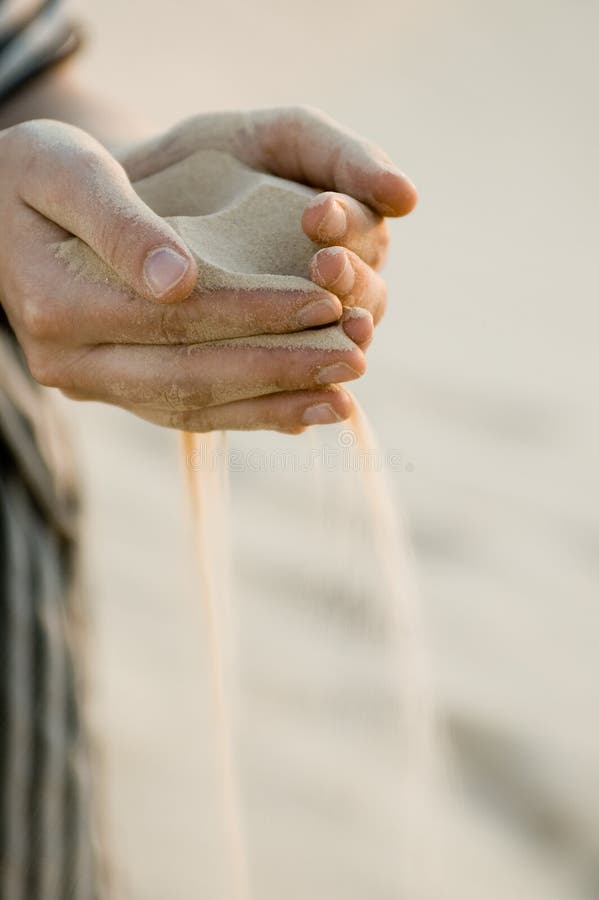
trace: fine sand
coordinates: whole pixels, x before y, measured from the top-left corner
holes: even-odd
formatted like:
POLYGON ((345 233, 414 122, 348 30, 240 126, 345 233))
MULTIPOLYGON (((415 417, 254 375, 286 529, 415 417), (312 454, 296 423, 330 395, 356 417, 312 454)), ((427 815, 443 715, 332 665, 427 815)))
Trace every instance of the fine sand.
MULTIPOLYGON (((254 171, 223 151, 206 150, 197 152, 159 173, 135 184, 136 190, 154 211, 166 218, 192 251, 198 266, 197 290, 215 292, 214 302, 218 303, 218 291, 256 290, 315 291, 315 284, 308 279, 309 262, 317 248, 306 236, 301 227, 301 217, 306 204, 317 192, 302 185, 254 171)), ((351 349, 352 343, 340 325, 297 333, 253 336, 226 342, 257 347, 309 348, 327 350, 351 349)), ((76 277, 90 281, 119 284, 116 274, 81 240, 73 238, 58 245, 56 253, 76 277)))

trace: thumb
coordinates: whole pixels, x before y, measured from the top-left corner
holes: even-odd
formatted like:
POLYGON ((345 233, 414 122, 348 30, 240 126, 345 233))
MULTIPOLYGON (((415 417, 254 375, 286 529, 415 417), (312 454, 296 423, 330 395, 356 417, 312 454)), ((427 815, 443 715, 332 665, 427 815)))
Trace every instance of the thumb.
POLYGON ((162 302, 175 302, 185 299, 192 291, 197 279, 197 266, 188 248, 171 226, 148 207, 135 192, 124 170, 105 148, 87 134, 74 127, 55 122, 29 122, 25 130, 39 133, 29 136, 26 153, 30 158, 19 193, 25 202, 44 216, 83 240, 134 292, 149 299, 162 302))

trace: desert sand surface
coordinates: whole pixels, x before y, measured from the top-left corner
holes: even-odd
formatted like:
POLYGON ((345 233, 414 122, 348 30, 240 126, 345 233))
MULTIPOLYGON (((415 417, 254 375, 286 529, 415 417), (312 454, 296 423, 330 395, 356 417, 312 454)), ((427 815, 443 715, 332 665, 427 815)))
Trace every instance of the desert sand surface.
MULTIPOLYGON (((597 199, 597 6, 583 2, 424 2, 252 4, 102 0, 77 5, 90 37, 80 65, 86 80, 161 129, 198 110, 303 103, 320 107, 383 145, 419 186, 422 201, 414 215, 393 225, 394 244, 387 266, 390 306, 369 353, 369 373, 355 389, 393 463, 386 473, 412 538, 438 712, 459 784, 442 815, 451 825, 441 852, 433 840, 416 868, 423 876, 409 897, 590 900, 599 896, 599 638, 597 473, 597 199)), ((333 478, 259 469, 265 453, 302 453, 311 440, 259 434, 229 437, 243 463, 232 472, 234 556, 243 675, 240 708, 253 730, 246 761, 257 897, 354 899, 402 896, 384 868, 393 854, 380 834, 385 786, 393 778, 394 758, 383 755, 375 766, 367 740, 332 727, 333 720, 383 723, 376 709, 376 639, 361 630, 359 562, 347 544, 347 513, 333 478)), ((136 900, 230 900, 215 818, 218 801, 194 562, 176 437, 106 406, 66 404, 75 431, 87 493, 86 553, 95 651, 94 721, 105 747, 106 799, 120 897, 136 900)))

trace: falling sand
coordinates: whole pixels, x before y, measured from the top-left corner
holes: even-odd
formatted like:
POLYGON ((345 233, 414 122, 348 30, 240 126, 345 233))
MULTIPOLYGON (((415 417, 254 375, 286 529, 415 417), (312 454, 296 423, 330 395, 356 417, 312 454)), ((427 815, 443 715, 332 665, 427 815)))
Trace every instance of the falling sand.
MULTIPOLYGON (((252 170, 228 154, 205 149, 134 185, 138 193, 158 214, 166 218, 192 251, 198 266, 198 287, 205 291, 270 289, 313 292, 315 285, 308 279, 309 263, 317 247, 305 235, 301 227, 302 211, 316 192, 307 187, 252 170)), ((231 670, 222 648, 231 639, 226 582, 226 540, 224 525, 225 470, 199 473, 190 463, 194 452, 213 452, 218 435, 183 434, 182 445, 195 519, 203 597, 210 655, 222 788, 223 816, 230 864, 232 900, 248 900, 251 893, 248 861, 233 744, 230 706, 231 670)), ((399 534, 388 492, 379 472, 366 471, 363 484, 366 500, 371 506, 372 530, 375 536, 398 661, 398 715, 414 746, 413 754, 421 760, 430 734, 429 717, 421 715, 426 690, 413 689, 420 669, 417 618, 403 536, 399 534), (402 692, 409 680, 409 691, 402 692)), ((354 346, 340 325, 287 334, 254 336, 225 342, 260 347, 284 348, 291 351, 311 348, 330 351, 349 350, 354 346)), ((76 278, 123 286, 116 275, 79 239, 73 238, 58 244, 57 253, 76 278)), ((373 452, 374 440, 363 413, 357 408, 352 421, 357 451, 373 452)))

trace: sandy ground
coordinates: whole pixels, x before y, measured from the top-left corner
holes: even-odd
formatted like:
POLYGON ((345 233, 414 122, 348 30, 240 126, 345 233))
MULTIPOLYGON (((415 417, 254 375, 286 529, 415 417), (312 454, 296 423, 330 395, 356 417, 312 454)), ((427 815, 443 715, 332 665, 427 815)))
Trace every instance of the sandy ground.
MULTIPOLYGON (((597 241, 597 6, 588 2, 521 0, 492 3, 389 2, 219 3, 104 0, 81 8, 92 38, 82 65, 86 78, 161 127, 197 110, 305 102, 317 105, 381 143, 414 178, 423 196, 416 215, 394 226, 395 245, 388 267, 391 307, 370 354, 370 371, 357 390, 386 449, 399 449, 401 463, 388 475, 413 537, 440 715, 461 783, 460 798, 450 809, 451 837, 438 898, 599 897, 599 704, 596 472, 599 432, 596 412, 597 268, 592 251, 597 241)), ((397 898, 397 888, 384 875, 381 800, 393 762, 373 766, 368 748, 335 731, 323 696, 349 698, 341 716, 373 711, 377 643, 363 640, 350 614, 354 574, 343 535, 347 520, 343 507, 331 511, 314 483, 296 475, 253 471, 233 473, 235 556, 242 632, 243 710, 250 711, 255 731, 245 761, 258 898, 397 898), (375 824, 360 805, 366 792, 375 824), (267 819, 277 840, 263 841, 267 819)), ((229 900, 215 822, 215 784, 209 713, 196 616, 197 594, 175 438, 113 409, 71 406, 87 482, 89 578, 97 643, 96 723, 106 742, 109 812, 121 891, 135 900, 191 900, 201 896, 229 900)), ((311 444, 257 435, 231 441, 240 451, 294 450, 311 444)), ((439 857, 431 842, 424 870, 439 869, 439 857)), ((429 896, 424 882, 410 897, 429 896)))

